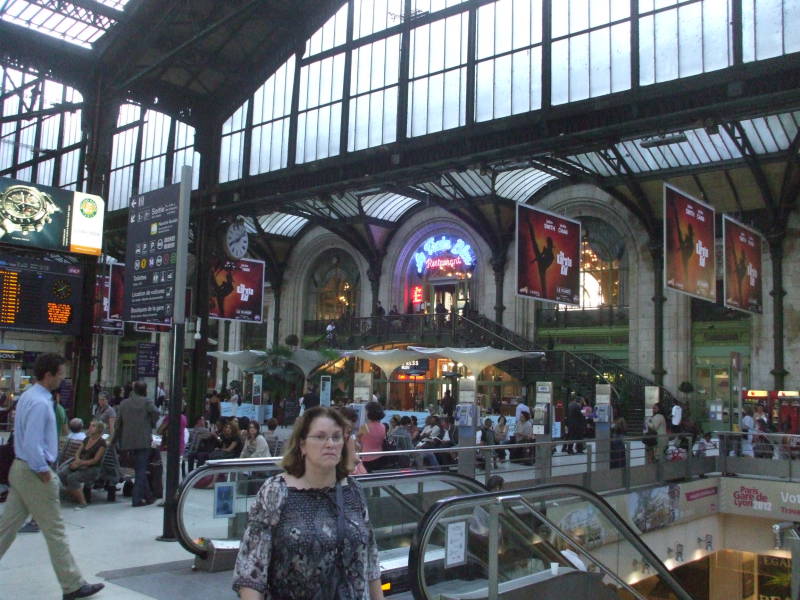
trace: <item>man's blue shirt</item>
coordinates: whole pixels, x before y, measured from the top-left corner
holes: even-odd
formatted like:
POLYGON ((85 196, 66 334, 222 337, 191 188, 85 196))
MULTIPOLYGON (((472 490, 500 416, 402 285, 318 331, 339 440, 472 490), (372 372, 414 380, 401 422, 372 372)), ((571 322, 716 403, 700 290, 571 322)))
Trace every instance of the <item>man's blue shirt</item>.
POLYGON ((58 441, 52 395, 50 391, 40 384, 36 383, 21 395, 16 410, 14 438, 14 449, 16 457, 26 462, 31 470, 38 472, 45 472, 51 469, 49 465, 56 462, 58 451, 58 441))

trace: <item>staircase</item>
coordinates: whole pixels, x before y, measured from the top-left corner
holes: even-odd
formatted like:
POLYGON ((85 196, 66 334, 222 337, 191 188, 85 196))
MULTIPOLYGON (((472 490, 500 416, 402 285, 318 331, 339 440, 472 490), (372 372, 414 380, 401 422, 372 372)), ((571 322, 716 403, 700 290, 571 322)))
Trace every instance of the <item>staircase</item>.
MULTIPOLYGON (((545 352, 543 357, 509 360, 496 366, 527 385, 540 381, 552 381, 564 391, 571 391, 593 398, 596 383, 608 383, 612 385, 612 402, 626 420, 629 433, 634 435, 643 430, 644 419, 644 387, 656 384, 646 378, 611 360, 590 352, 573 352, 545 349, 524 337, 478 313, 472 313, 467 316, 450 314, 445 317, 429 315, 406 315, 360 318, 338 323, 334 345, 339 348, 359 348, 391 343, 406 343, 418 345, 474 347, 487 346, 511 350, 545 352)), ((327 322, 307 321, 304 330, 306 335, 320 335, 327 322)), ((669 410, 675 397, 662 386, 661 391, 662 404, 669 410)), ((311 342, 316 348, 324 344, 322 337, 311 342)))

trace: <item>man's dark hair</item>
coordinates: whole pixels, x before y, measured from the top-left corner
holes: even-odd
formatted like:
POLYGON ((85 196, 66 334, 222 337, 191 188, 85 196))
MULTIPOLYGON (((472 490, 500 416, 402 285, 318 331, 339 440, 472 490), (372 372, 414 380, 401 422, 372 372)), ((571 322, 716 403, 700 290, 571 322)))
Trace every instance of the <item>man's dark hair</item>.
POLYGON ((67 361, 60 355, 55 353, 43 353, 38 356, 34 365, 34 374, 37 381, 42 381, 48 373, 52 375, 56 375, 61 365, 67 361))
POLYGON ((410 417, 408 416, 403 416, 400 420, 399 424, 402 426, 407 426, 411 424, 412 422, 410 417))
POLYGON ((147 386, 145 382, 137 381, 133 385, 133 392, 140 396, 147 396, 147 386))
POLYGON ((383 409, 380 403, 373 401, 367 403, 365 408, 366 414, 367 419, 374 421, 380 421, 384 418, 385 414, 383 409))
POLYGON ((279 423, 277 419, 276 418, 272 418, 267 421, 267 426, 270 431, 273 431, 278 427, 279 423))

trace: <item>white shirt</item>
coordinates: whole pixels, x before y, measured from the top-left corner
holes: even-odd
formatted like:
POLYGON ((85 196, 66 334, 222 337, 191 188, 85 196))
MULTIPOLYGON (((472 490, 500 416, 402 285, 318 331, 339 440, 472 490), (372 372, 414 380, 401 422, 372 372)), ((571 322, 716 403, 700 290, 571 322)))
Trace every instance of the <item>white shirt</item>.
POLYGON ((67 437, 68 440, 73 440, 82 441, 86 439, 86 433, 82 431, 80 432, 74 433, 76 432, 70 432, 67 437))
POLYGON ((682 407, 677 403, 672 406, 672 412, 671 421, 673 426, 679 426, 682 420, 682 407))
POLYGON ((524 411, 530 413, 531 412, 528 406, 523 402, 519 402, 516 407, 515 412, 515 417, 518 422, 520 419, 520 414, 524 411))

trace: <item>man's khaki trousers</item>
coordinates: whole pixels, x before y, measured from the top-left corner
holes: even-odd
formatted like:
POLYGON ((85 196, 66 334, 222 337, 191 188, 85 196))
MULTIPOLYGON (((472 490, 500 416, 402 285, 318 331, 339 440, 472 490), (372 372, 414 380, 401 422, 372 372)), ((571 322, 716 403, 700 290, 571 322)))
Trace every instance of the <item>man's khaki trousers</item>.
POLYGON ((6 553, 29 514, 35 519, 45 537, 52 565, 64 593, 70 593, 80 588, 85 582, 75 562, 68 545, 60 509, 58 477, 54 471, 49 482, 45 483, 32 471, 24 461, 17 459, 12 464, 9 476, 10 488, 4 512, 0 518, 0 559, 6 553))

